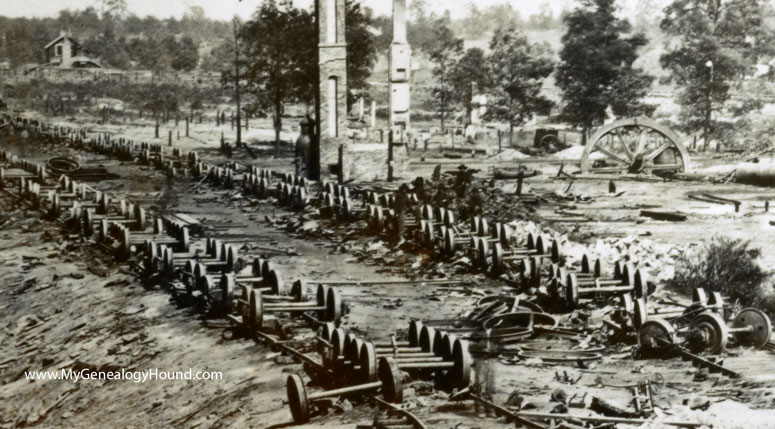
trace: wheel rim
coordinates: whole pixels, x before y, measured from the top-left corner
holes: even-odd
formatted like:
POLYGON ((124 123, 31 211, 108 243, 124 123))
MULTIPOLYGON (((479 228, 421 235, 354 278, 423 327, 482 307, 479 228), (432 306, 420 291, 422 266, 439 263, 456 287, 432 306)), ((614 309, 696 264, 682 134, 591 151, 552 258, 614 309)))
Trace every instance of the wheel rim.
POLYGON ((326 310, 328 321, 332 321, 338 326, 340 325, 342 313, 341 310, 341 298, 337 290, 333 288, 329 288, 327 295, 326 310))
POLYGON ((306 388, 300 376, 293 374, 287 378, 287 394, 289 402, 289 405, 294 422, 299 423, 306 423, 309 419, 309 412, 307 398, 306 388))
POLYGON ((378 370, 379 380, 382 381, 382 390, 384 399, 389 402, 394 403, 403 403, 403 379, 402 381, 403 375, 394 360, 383 357, 379 359, 378 370))
POLYGON ((469 386, 471 373, 471 357, 468 351, 467 343, 459 339, 456 339, 453 346, 452 353, 452 358, 454 363, 453 374, 456 389, 463 389, 469 386))
POLYGON ((711 353, 717 354, 722 352, 726 346, 728 338, 728 329, 725 323, 718 314, 707 312, 699 315, 693 319, 690 325, 690 330, 695 333, 702 332, 705 336, 698 341, 694 335, 690 336, 689 343, 690 348, 694 351, 700 351, 706 349, 711 353))
POLYGON ((653 351, 674 344, 675 340, 675 329, 667 322, 662 319, 652 319, 644 323, 638 330, 638 343, 641 349, 645 351, 653 351))
POLYGON ((373 343, 367 342, 361 345, 360 355, 359 357, 360 363, 361 379, 363 383, 369 383, 377 380, 377 364, 376 351, 373 343))
POLYGON ((733 327, 738 328, 749 326, 753 326, 753 332, 739 332, 735 335, 738 342, 743 345, 755 347, 761 349, 768 343, 771 336, 772 328, 771 322, 768 316, 760 310, 751 308, 747 308, 740 311, 733 321, 733 327))
POLYGON ((408 339, 411 347, 417 347, 419 341, 420 333, 423 327, 423 325, 421 321, 414 320, 410 322, 408 333, 408 339))
POLYGON ((582 173, 611 173, 615 174, 628 173, 679 172, 688 172, 690 163, 688 153, 681 143, 679 137, 669 128, 647 118, 629 118, 613 122, 598 129, 590 139, 582 155, 581 166, 582 173))

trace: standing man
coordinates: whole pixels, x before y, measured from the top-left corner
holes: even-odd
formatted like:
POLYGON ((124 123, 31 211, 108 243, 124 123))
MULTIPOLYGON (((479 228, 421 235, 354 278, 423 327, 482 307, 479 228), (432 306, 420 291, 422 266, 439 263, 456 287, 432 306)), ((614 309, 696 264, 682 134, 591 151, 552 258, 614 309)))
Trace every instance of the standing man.
POLYGON ((311 153, 311 135, 314 130, 314 121, 309 114, 300 123, 300 134, 296 142, 295 149, 295 163, 297 166, 297 174, 306 176, 306 171, 309 171, 309 164, 311 153))
POLYGON ((394 207, 396 217, 395 232, 395 237, 396 245, 400 246, 404 241, 403 237, 405 228, 406 216, 406 211, 409 205, 409 196, 408 198, 409 189, 406 184, 401 184, 395 198, 394 207))
POLYGON ((423 177, 417 177, 414 181, 413 185, 414 191, 418 199, 422 204, 426 204, 430 202, 430 199, 427 192, 425 188, 425 182, 423 177))
POLYGON ((483 214, 482 208, 485 202, 483 194, 478 186, 473 186, 471 190, 470 195, 467 202, 468 215, 471 217, 483 214))

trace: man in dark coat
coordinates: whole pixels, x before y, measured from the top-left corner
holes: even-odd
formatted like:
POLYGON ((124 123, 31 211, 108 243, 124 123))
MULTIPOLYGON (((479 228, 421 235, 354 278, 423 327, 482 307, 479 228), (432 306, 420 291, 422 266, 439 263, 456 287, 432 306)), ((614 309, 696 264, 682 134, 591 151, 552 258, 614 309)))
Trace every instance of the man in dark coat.
POLYGON ((398 245, 402 244, 404 240, 403 237, 405 228, 406 216, 406 211, 409 206, 409 188, 406 184, 402 184, 396 194, 394 204, 394 208, 396 217, 395 230, 395 236, 394 238, 398 245))

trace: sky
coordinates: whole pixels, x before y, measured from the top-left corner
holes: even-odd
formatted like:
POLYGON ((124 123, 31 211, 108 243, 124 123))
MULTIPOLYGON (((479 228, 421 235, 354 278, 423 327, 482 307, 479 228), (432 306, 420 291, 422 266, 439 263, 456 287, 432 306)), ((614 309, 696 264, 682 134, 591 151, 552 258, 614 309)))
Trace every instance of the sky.
MULTIPOLYGON (((202 6, 207 16, 213 19, 228 20, 236 14, 244 19, 248 19, 262 1, 256 0, 127 0, 129 11, 140 16, 152 15, 161 18, 173 17, 180 18, 190 6, 202 6)), ((17 17, 52 17, 57 15, 60 10, 65 9, 79 10, 91 6, 98 8, 102 1, 96 0, 0 0, 0 16, 17 17)), ((537 13, 543 3, 549 4, 557 15, 565 8, 573 7, 575 0, 426 0, 431 10, 441 13, 448 9, 454 18, 465 15, 467 3, 475 2, 480 8, 495 4, 509 3, 524 17, 537 13)), ((362 5, 372 8, 379 15, 391 15, 392 0, 361 0, 362 5)), ((295 4, 300 7, 309 7, 314 0, 294 0, 295 4)))

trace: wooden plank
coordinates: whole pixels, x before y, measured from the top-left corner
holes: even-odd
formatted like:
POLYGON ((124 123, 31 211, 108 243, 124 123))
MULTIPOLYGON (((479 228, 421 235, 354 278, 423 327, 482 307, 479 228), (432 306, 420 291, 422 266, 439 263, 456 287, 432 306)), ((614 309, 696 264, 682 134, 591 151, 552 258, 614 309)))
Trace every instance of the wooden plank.
POLYGON ((24 170, 15 168, 5 169, 5 178, 9 179, 12 178, 22 178, 20 177, 29 178, 33 178, 38 176, 33 173, 28 172, 24 170))
POLYGON ((741 205, 741 201, 727 198, 721 197, 706 193, 702 194, 701 195, 701 196, 711 200, 714 200, 719 202, 728 203, 737 206, 741 205))
MULTIPOLYGON (((486 155, 487 153, 486 149, 478 148, 471 148, 461 147, 459 148, 444 148, 444 152, 456 153, 463 154, 469 154, 486 155)), ((394 146, 403 146, 403 143, 394 143, 394 146)))
POLYGON ((686 221, 688 216, 677 212, 667 212, 648 210, 643 210, 640 212, 640 216, 652 218, 656 220, 679 222, 686 221))
POLYGON ((540 174, 537 170, 522 170, 520 171, 495 168, 493 179, 500 180, 519 179, 521 175, 522 180, 523 179, 531 178, 540 174))
POLYGON ((197 225, 201 223, 196 219, 184 213, 175 212, 174 215, 176 217, 190 225, 197 225))

